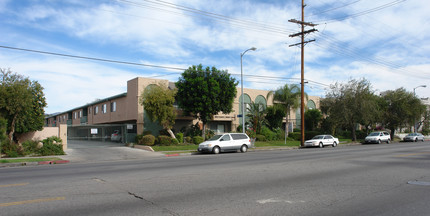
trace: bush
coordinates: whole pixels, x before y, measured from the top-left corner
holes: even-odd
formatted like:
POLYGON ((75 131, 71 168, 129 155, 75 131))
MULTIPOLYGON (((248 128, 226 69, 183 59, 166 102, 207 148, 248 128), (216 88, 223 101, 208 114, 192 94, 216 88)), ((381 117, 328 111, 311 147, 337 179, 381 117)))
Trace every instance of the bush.
POLYGON ((266 141, 266 137, 263 135, 260 134, 256 135, 256 141, 266 141))
POLYGON ((206 129, 205 138, 207 140, 211 138, 215 135, 214 131, 210 130, 211 129, 206 129))
POLYGON ((172 141, 171 142, 172 138, 170 137, 165 135, 161 135, 159 136, 158 137, 158 144, 162 146, 167 146, 171 145, 172 141))
POLYGON ((42 140, 43 146, 43 147, 38 150, 38 153, 43 156, 54 155, 63 155, 65 154, 63 150, 62 143, 61 145, 62 141, 59 137, 53 136, 42 140))
POLYGON ((199 136, 194 136, 193 139, 193 143, 197 145, 203 142, 204 141, 203 137, 199 136))
POLYGON ((176 136, 176 140, 177 138, 178 143, 183 143, 184 142, 184 138, 183 140, 184 136, 183 133, 177 133, 176 136))
POLYGON ((62 147, 62 144, 55 144, 51 142, 44 142, 44 144, 42 148, 38 150, 39 154, 43 156, 56 155, 63 155, 65 154, 62 147))
POLYGON ((277 140, 277 134, 269 129, 268 127, 264 127, 264 125, 261 129, 261 133, 260 134, 264 136, 265 136, 266 140, 269 141, 277 140))
POLYGON ((285 137, 285 131, 280 128, 278 128, 274 130, 274 132, 276 135, 275 140, 283 140, 285 137))
POLYGON ((185 139, 185 143, 187 143, 191 144, 193 141, 193 139, 189 136, 188 136, 183 139, 185 139))
POLYGON ((37 153, 38 149, 37 148, 38 141, 26 140, 28 141, 23 142, 22 145, 23 149, 22 149, 23 151, 21 152, 22 156, 30 155, 36 153, 37 153))
POLYGON ((143 137, 139 140, 138 144, 142 145, 153 146, 155 143, 155 136, 154 136, 150 134, 146 135, 142 136, 143 137))
POLYGON ((171 145, 178 145, 179 143, 179 141, 177 139, 171 138, 171 145))
POLYGON ((291 138, 296 141, 300 141, 301 139, 301 132, 291 132, 293 133, 289 133, 288 136, 290 138, 291 138))
POLYGON ((142 134, 138 134, 140 135, 136 135, 135 139, 135 143, 140 144, 141 144, 141 141, 144 135, 142 134))

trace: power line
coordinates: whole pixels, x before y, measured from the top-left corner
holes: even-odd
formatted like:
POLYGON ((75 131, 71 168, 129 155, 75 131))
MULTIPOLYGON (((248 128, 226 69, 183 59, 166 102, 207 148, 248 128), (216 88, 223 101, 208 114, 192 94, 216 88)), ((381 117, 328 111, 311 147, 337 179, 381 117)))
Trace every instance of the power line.
MULTIPOLYGON (((30 52, 40 54, 51 55, 70 58, 84 59, 85 60, 99 61, 117 64, 121 64, 138 66, 158 68, 170 70, 176 70, 183 71, 181 72, 176 72, 176 74, 181 74, 184 71, 189 69, 187 68, 181 68, 177 67, 165 66, 150 64, 146 64, 131 62, 123 61, 108 59, 91 57, 74 55, 68 54, 59 53, 43 51, 31 49, 20 48, 8 46, 0 45, 0 48, 15 50, 20 51, 30 52)), ((289 78, 272 76, 254 75, 244 75, 245 77, 262 79, 277 80, 298 80, 298 78, 289 78)), ((236 76, 240 76, 240 74, 230 73, 231 75, 236 76)), ((169 73, 166 75, 171 75, 175 73, 173 73, 169 73)))
POLYGON ((387 8, 401 3, 407 1, 405 0, 397 0, 379 6, 374 8, 373 8, 363 11, 349 15, 337 18, 330 19, 321 21, 314 21, 314 23, 328 23, 346 20, 347 19, 353 18, 371 13, 387 8))
POLYGON ((331 11, 338 10, 338 9, 346 7, 359 2, 362 0, 357 0, 355 1, 350 3, 344 4, 344 5, 329 9, 316 13, 313 13, 310 15, 304 17, 310 17, 326 13, 331 11))

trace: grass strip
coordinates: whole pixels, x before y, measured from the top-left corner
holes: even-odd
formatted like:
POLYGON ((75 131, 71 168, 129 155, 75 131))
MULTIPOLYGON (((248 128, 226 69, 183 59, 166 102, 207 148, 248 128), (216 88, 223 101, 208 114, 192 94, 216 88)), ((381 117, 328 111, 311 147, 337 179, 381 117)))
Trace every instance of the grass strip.
POLYGON ((50 157, 48 158, 29 158, 11 159, 0 159, 0 163, 15 163, 32 162, 49 161, 63 160, 61 158, 55 157, 50 157))

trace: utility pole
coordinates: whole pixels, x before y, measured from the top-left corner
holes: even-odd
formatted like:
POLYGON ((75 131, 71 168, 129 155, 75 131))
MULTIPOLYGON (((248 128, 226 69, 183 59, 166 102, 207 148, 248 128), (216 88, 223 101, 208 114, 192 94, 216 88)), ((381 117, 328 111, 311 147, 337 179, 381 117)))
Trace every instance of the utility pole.
POLYGON ((301 36, 301 43, 290 45, 290 47, 292 46, 301 45, 301 147, 304 147, 305 136, 304 119, 304 66, 304 48, 305 44, 315 41, 316 40, 313 40, 305 41, 305 35, 314 32, 318 30, 314 28, 309 30, 305 30, 305 26, 308 26, 313 27, 317 25, 309 22, 305 22, 304 19, 304 8, 307 6, 304 4, 304 0, 302 0, 302 17, 301 21, 300 21, 293 19, 289 20, 289 22, 295 23, 301 25, 301 32, 294 34, 288 36, 290 37, 294 37, 301 36))

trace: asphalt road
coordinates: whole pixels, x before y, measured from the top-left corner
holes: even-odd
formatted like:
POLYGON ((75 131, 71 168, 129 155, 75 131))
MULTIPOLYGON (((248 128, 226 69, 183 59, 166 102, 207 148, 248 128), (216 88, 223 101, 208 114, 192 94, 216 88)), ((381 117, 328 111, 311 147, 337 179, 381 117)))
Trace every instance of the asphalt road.
POLYGON ((419 143, 401 143, 374 145, 361 145, 331 148, 333 147, 275 151, 265 151, 242 153, 226 153, 218 155, 197 155, 174 157, 154 157, 141 160, 89 163, 76 163, 27 167, 0 168, 0 215, 430 215, 430 142, 419 143))

